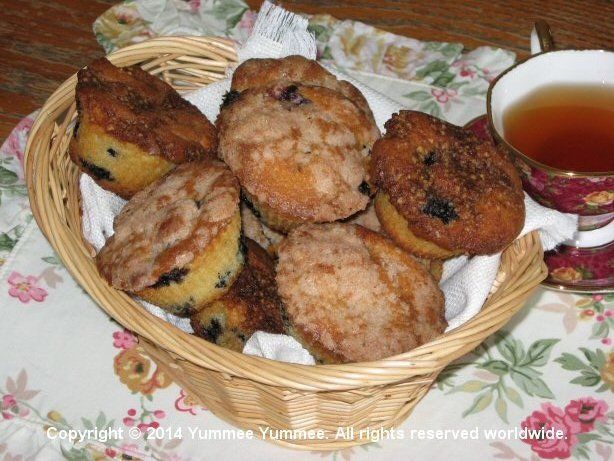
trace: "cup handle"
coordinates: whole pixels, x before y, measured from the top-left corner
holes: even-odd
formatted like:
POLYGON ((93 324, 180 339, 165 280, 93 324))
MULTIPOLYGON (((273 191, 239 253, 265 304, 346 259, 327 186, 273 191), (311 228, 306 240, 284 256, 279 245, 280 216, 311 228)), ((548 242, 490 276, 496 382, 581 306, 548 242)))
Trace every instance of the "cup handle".
POLYGON ((550 27, 547 22, 540 20, 534 23, 534 27, 531 34, 531 54, 536 54, 542 52, 552 51, 555 49, 554 42, 550 27))

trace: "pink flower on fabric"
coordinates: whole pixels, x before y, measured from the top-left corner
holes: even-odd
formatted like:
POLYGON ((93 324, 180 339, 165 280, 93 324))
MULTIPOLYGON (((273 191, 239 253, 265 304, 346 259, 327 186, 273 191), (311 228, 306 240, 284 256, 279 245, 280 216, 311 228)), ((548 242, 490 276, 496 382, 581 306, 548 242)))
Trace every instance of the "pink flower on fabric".
POLYGON ((591 397, 585 397, 573 400, 565 407, 566 419, 569 427, 578 433, 590 432, 594 427, 596 421, 605 422, 607 419, 606 415, 608 408, 607 403, 602 400, 598 400, 591 397))
POLYGON ((2 409, 9 409, 17 405, 17 402, 13 395, 9 394, 3 396, 2 401, 2 409))
POLYGON ((8 292, 10 296, 18 298, 23 303, 27 303, 32 299, 38 302, 43 301, 48 294, 46 290, 38 286, 38 278, 34 276, 24 276, 17 272, 13 271, 9 277, 8 280, 10 287, 8 292))
POLYGON ((114 342, 113 343, 114 347, 124 349, 129 349, 135 346, 138 342, 136 338, 129 330, 125 329, 122 331, 117 331, 113 333, 114 342))
POLYGON ((26 417, 29 413, 29 409, 25 407, 21 407, 14 396, 10 394, 7 394, 2 397, 1 409, 2 411, 0 413, 3 419, 8 420, 12 419, 17 416, 18 417, 26 417))
POLYGON ((473 78, 476 75, 476 71, 468 67, 463 67, 460 72, 460 76, 465 77, 473 78))
POLYGON ((432 88, 431 93, 439 103, 443 104, 454 98, 457 94, 457 91, 452 89, 433 89, 432 88))
POLYGON ((474 65, 467 61, 463 60, 459 60, 452 64, 452 67, 460 67, 459 75, 463 77, 468 77, 472 79, 477 75, 477 72, 474 65))
POLYGON ((561 458, 567 458, 571 456, 572 451, 578 440, 574 431, 568 426, 566 413, 560 408, 549 403, 541 404, 541 410, 536 410, 520 424, 523 429, 535 430, 539 431, 543 428, 546 432, 549 428, 555 431, 561 431, 566 435, 561 440, 555 437, 551 438, 529 437, 521 440, 530 445, 532 450, 539 456, 546 459, 561 458))

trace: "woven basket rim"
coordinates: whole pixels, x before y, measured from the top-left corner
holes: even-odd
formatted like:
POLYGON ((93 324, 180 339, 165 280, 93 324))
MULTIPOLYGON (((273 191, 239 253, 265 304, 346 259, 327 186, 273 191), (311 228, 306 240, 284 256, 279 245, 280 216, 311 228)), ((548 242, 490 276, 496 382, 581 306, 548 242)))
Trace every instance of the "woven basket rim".
MULTIPOLYGON (((430 342, 402 354, 372 362, 312 366, 287 363, 248 355, 226 349, 189 334, 152 315, 128 295, 109 287, 98 274, 98 285, 90 280, 93 261, 91 248, 63 221, 48 189, 50 175, 56 174, 49 165, 37 160, 42 154, 53 155, 40 149, 48 148, 58 131, 67 128, 55 122, 58 116, 74 103, 74 87, 77 79, 75 73, 55 91, 42 108, 31 130, 25 153, 26 178, 32 211, 40 228, 73 276, 105 312, 124 326, 179 357, 199 366, 273 386, 287 386, 306 391, 350 390, 369 385, 383 385, 431 372, 436 373, 451 361, 479 344, 489 335, 501 327, 519 309, 530 294, 546 276, 540 239, 536 232, 529 233, 516 241, 505 251, 502 260, 518 263, 521 269, 506 274, 499 289, 492 293, 479 313, 462 325, 430 342), (122 309, 107 302, 109 298, 122 304, 122 309)), ((107 57, 117 65, 127 65, 141 58, 205 51, 219 54, 220 70, 237 60, 232 41, 217 37, 159 37, 120 49, 107 57)))

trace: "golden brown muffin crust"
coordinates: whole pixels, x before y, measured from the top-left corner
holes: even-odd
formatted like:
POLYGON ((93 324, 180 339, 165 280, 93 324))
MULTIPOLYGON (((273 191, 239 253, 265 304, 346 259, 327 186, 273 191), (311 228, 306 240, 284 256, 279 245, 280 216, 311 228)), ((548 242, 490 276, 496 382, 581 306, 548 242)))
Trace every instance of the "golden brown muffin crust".
POLYGON ((322 222, 344 218, 366 207, 370 197, 361 191, 361 186, 367 179, 367 167, 369 148, 378 136, 378 130, 355 105, 341 94, 328 88, 280 83, 269 87, 245 90, 231 103, 223 107, 217 121, 219 132, 219 152, 250 197, 265 204, 279 213, 308 221, 322 222))
POLYGON ((112 286, 129 291, 138 291, 155 284, 163 278, 181 277, 181 270, 196 258, 214 237, 227 225, 238 211, 239 201, 239 185, 229 169, 220 162, 205 161, 182 164, 165 176, 133 196, 116 218, 114 224, 115 233, 96 256, 99 271, 112 286))
POLYGON ((80 117, 87 117, 88 121, 104 128, 105 132, 122 141, 134 143, 151 155, 159 155, 173 163, 177 163, 208 158, 215 159, 217 142, 215 128, 198 109, 179 95, 171 86, 137 66, 132 66, 120 68, 113 65, 105 58, 100 58, 78 72, 78 82, 76 88, 76 97, 77 107, 80 117))
POLYGON ((251 88, 268 86, 276 81, 281 80, 289 82, 299 82, 306 85, 322 86, 339 92, 356 104, 360 109, 372 119, 373 115, 364 96, 356 87, 347 81, 339 80, 317 62, 298 55, 294 55, 279 59, 267 58, 263 59, 255 58, 247 60, 238 67, 233 74, 231 86, 232 90, 241 91, 251 88))
POLYGON ((373 181, 389 196, 392 204, 407 221, 409 227, 417 236, 433 242, 448 250, 461 250, 470 254, 490 254, 500 251, 517 237, 524 223, 524 200, 520 178, 511 162, 494 145, 479 140, 470 132, 426 114, 414 111, 402 111, 394 116, 386 123, 386 134, 373 146, 371 169, 373 181))
POLYGON ((280 294, 285 305, 291 331, 322 361, 344 362, 376 360, 405 352, 432 339, 443 332, 446 326, 443 295, 430 275, 420 264, 386 238, 361 226, 345 224, 304 225, 292 231, 280 246, 277 279, 280 294))

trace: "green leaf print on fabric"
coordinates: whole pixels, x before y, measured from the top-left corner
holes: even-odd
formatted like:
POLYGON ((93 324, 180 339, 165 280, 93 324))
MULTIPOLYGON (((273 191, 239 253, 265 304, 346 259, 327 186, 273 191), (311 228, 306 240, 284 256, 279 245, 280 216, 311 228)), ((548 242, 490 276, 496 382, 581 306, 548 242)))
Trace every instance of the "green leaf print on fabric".
POLYGON ((511 369, 510 376, 512 379, 524 392, 530 396, 536 396, 550 399, 554 398, 554 396, 544 381, 539 377, 539 373, 530 368, 526 367, 519 369, 511 369))
POLYGON ((12 171, 11 171, 7 169, 2 166, 0 166, 0 186, 7 186, 16 183, 18 180, 18 175, 12 171))
POLYGON ((14 239, 10 237, 8 233, 4 233, 0 234, 0 251, 9 252, 13 249, 17 242, 17 239, 14 239))
POLYGON ((481 394, 476 397, 475 398, 472 404, 468 409, 463 412, 463 418, 471 414, 480 412, 488 407, 492 401, 493 397, 492 391, 487 393, 481 394))
POLYGON ((432 97, 429 92, 423 90, 419 90, 407 94, 405 95, 404 96, 417 101, 425 101, 431 99, 432 97))
POLYGON ((531 345, 527 353, 525 360, 523 360, 522 365, 541 366, 546 365, 548 359, 550 355, 551 351, 554 346, 559 340, 557 339, 543 339, 535 342, 531 345))
POLYGON ((467 366, 475 366, 481 373, 486 372, 494 381, 472 379, 458 385, 450 384, 453 373, 444 370, 442 383, 437 385, 441 390, 446 386, 452 389, 447 393, 465 392, 470 393, 477 393, 470 406, 462 413, 463 417, 483 411, 492 405, 496 413, 502 421, 508 423, 508 401, 519 407, 523 407, 522 393, 531 396, 552 399, 554 395, 546 383, 541 377, 542 373, 539 369, 547 364, 553 348, 560 341, 556 339, 543 339, 535 341, 527 348, 510 334, 504 332, 495 334, 475 351, 476 358, 473 363, 467 366), (500 357, 494 355, 495 350, 499 353, 500 357))
POLYGON ((448 71, 444 71, 433 81, 433 85, 442 87, 446 87, 451 83, 455 76, 454 74, 448 71))
POLYGON ((591 350, 587 348, 578 348, 583 355, 582 357, 566 352, 554 360, 565 370, 577 372, 576 377, 570 380, 570 384, 576 384, 585 387, 596 387, 595 392, 603 392, 613 387, 614 383, 608 380, 612 380, 612 359, 608 360, 603 350, 599 349, 591 350))
POLYGON ((10 197, 27 197, 27 189, 25 184, 18 182, 18 178, 17 174, 10 170, 0 165, 0 205, 2 204, 2 200, 3 196, 10 197))
POLYGON ((449 64, 445 61, 441 60, 437 60, 431 62, 427 65, 420 69, 416 73, 416 77, 420 79, 427 77, 437 78, 441 73, 449 69, 449 64))
POLYGON ((63 267, 63 264, 59 257, 58 257, 56 253, 55 253, 51 256, 42 257, 41 259, 45 262, 51 265, 63 267))
POLYGON ((402 96, 411 100, 406 106, 411 109, 420 111, 443 119, 443 114, 440 103, 437 102, 436 97, 431 91, 423 90, 418 90, 402 95, 402 96), (416 104, 411 102, 416 101, 416 104))
MULTIPOLYGON (((438 389, 443 391, 447 388, 455 388, 453 381, 456 376, 457 371, 464 367, 470 364, 463 362, 454 362, 446 367, 438 376, 436 382, 438 389)), ((474 391, 475 392, 481 390, 481 388, 474 391)), ((471 392, 469 389, 465 392, 471 392)))
POLYGON ((316 24, 310 23, 308 26, 308 31, 312 32, 318 42, 326 42, 330 39, 331 33, 331 29, 321 24, 316 24))
POLYGON ((236 26, 241 19, 243 15, 248 9, 247 5, 242 0, 216 0, 211 11, 212 15, 217 19, 221 21, 226 21, 226 33, 228 34, 231 29, 236 26))
POLYGON ((429 41, 424 43, 424 49, 427 51, 432 51, 441 53, 444 57, 449 58, 453 58, 457 56, 463 49, 463 44, 458 43, 435 42, 429 41))

